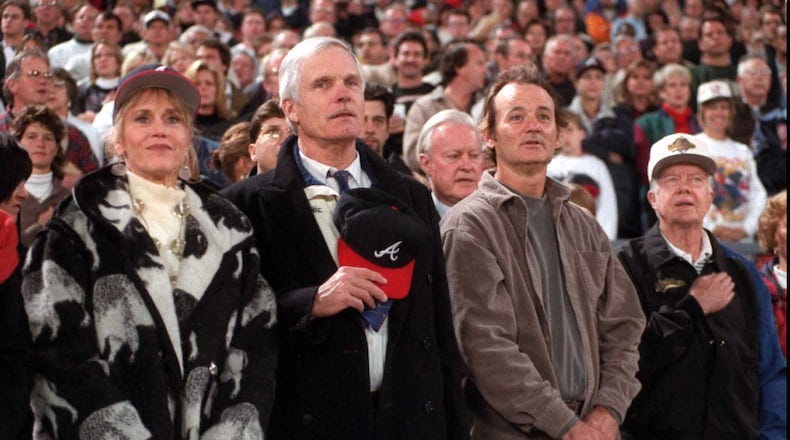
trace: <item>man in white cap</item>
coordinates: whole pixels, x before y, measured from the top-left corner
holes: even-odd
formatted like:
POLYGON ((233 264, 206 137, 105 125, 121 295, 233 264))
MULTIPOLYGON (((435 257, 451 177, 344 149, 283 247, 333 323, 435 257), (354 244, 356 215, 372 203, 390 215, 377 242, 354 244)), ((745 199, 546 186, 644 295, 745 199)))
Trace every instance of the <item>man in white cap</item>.
POLYGON ((158 62, 163 56, 170 42, 174 39, 175 35, 173 31, 171 17, 165 12, 161 10, 152 10, 145 14, 142 21, 142 41, 124 46, 123 51, 124 58, 130 57, 132 53, 143 52, 146 62, 158 62))
POLYGON ((712 176, 717 168, 704 141, 689 134, 671 134, 653 144, 648 165, 650 188, 647 196, 658 217, 658 223, 643 237, 629 241, 618 255, 635 286, 648 322, 641 342, 638 378, 643 386, 629 409, 623 425, 623 439, 786 438, 786 364, 777 342, 769 297, 764 285, 755 282, 756 270, 750 262, 720 244, 714 236, 703 228, 703 219, 713 200, 712 176))
POLYGON ((734 241, 753 239, 757 230, 758 220, 766 201, 766 192, 759 178, 753 152, 749 147, 730 138, 727 134, 727 129, 733 121, 735 112, 731 89, 727 81, 715 80, 701 84, 697 91, 698 117, 704 132, 695 135, 708 146, 711 155, 716 164, 713 203, 704 220, 703 226, 714 234, 719 240, 734 241))

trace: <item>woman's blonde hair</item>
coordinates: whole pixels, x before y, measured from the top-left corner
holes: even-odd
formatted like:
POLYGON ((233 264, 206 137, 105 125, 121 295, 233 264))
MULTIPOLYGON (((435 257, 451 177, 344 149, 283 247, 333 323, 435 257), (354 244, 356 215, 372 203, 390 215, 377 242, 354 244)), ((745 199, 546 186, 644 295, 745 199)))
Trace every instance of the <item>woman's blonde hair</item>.
POLYGON ((205 71, 211 73, 214 79, 216 85, 215 90, 215 112, 220 118, 229 119, 233 116, 229 108, 225 93, 226 85, 224 74, 220 71, 206 62, 201 60, 195 60, 183 74, 191 80, 196 83, 198 72, 205 71))
POLYGON ((783 190, 768 199, 765 207, 759 219, 757 236, 760 246, 768 252, 774 252, 778 245, 775 235, 780 222, 787 212, 787 190, 783 190))
POLYGON ((199 178, 199 173, 195 172, 195 166, 198 162, 193 143, 194 137, 194 125, 193 116, 190 111, 185 102, 178 97, 175 93, 167 89, 154 87, 142 89, 131 96, 122 107, 118 108, 116 112, 112 127, 108 135, 108 140, 110 144, 117 148, 124 128, 126 116, 131 108, 140 102, 149 100, 158 96, 164 96, 175 105, 176 111, 185 123, 188 134, 188 146, 184 164, 189 167, 192 172, 193 179, 188 179, 191 181, 199 178))
POLYGON ((187 45, 181 43, 177 41, 173 41, 169 43, 168 47, 163 55, 161 63, 166 66, 173 67, 171 59, 175 53, 187 54, 190 58, 195 59, 195 52, 193 48, 187 45))

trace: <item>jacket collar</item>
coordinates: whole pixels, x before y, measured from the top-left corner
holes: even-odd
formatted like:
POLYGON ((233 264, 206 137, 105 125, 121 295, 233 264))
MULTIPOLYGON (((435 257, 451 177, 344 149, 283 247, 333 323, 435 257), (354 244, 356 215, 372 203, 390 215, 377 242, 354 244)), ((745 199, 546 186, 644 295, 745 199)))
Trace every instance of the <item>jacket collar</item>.
MULTIPOLYGON (((395 170, 380 156, 361 142, 357 141, 356 148, 360 158, 362 168, 371 180, 373 187, 383 189, 399 198, 404 202, 411 203, 402 181, 403 177, 395 170)), ((290 135, 283 143, 278 154, 277 164, 272 173, 272 186, 281 190, 302 189, 305 185, 305 178, 297 162, 298 154, 297 135, 290 135)))
MULTIPOLYGON (((479 188, 484 192, 486 197, 492 205, 498 208, 502 208, 506 203, 511 203, 511 200, 516 199, 521 203, 525 203, 521 195, 512 190, 499 181, 494 176, 494 171, 487 171, 482 174, 479 188)), ((561 206, 570 199, 570 190, 564 185, 546 176, 545 193, 552 203, 555 220, 561 206)))
MULTIPOLYGON (((687 264, 691 265, 674 254, 668 245, 660 230, 658 222, 644 235, 644 249, 649 267, 658 268, 666 264, 675 259, 682 261, 687 264)), ((711 233, 706 230, 703 232, 708 234, 712 250, 712 254, 706 266, 712 262, 719 268, 725 267, 725 261, 726 256, 719 244, 711 233)))
MULTIPOLYGON (((318 180, 307 168, 304 164, 301 156, 298 151, 298 143, 294 142, 292 147, 293 151, 293 157, 297 168, 304 182, 305 187, 313 185, 324 185, 324 183, 318 180)), ((375 188, 377 181, 376 176, 371 167, 370 160, 367 156, 363 156, 359 154, 360 161, 359 161, 361 170, 367 175, 375 188)), ((358 175, 354 177, 359 181, 358 175)), ((354 171, 351 175, 355 175, 354 171)))
MULTIPOLYGON (((182 266, 190 264, 189 260, 193 257, 199 262, 204 254, 208 252, 221 255, 243 242, 251 238, 252 228, 247 219, 234 207, 229 203, 223 203, 218 195, 202 184, 190 184, 183 182, 186 194, 185 200, 191 209, 186 224, 185 236, 187 243, 182 266)), ((128 179, 125 173, 115 173, 112 166, 107 166, 82 177, 73 190, 74 202, 84 214, 93 221, 107 225, 118 232, 126 241, 136 247, 143 247, 145 252, 156 253, 152 240, 145 240, 141 243, 140 238, 145 229, 141 222, 135 217, 128 187, 128 179)))
MULTIPOLYGON (((112 165, 83 176, 73 190, 74 204, 97 227, 89 232, 82 230, 88 250, 97 250, 96 241, 104 231, 116 231, 118 235, 101 238, 102 241, 111 242, 115 245, 124 271, 130 276, 142 295, 147 298, 146 303, 158 327, 167 329, 167 334, 171 339, 180 334, 181 341, 187 341, 191 326, 180 328, 177 317, 167 311, 167 304, 160 299, 170 291, 179 291, 192 297, 198 304, 205 295, 226 294, 211 287, 217 283, 217 276, 232 276, 231 272, 221 272, 223 258, 244 246, 251 245, 252 229, 249 222, 238 209, 202 184, 184 184, 189 213, 186 219, 184 237, 186 242, 179 268, 177 283, 173 290, 163 263, 154 243, 134 213, 126 173, 114 173, 112 165)), ((181 358, 180 343, 171 341, 168 358, 174 371, 179 370, 175 363, 181 358)), ((77 220, 73 223, 77 229, 89 227, 77 220)), ((101 264, 98 254, 93 264, 101 264)))

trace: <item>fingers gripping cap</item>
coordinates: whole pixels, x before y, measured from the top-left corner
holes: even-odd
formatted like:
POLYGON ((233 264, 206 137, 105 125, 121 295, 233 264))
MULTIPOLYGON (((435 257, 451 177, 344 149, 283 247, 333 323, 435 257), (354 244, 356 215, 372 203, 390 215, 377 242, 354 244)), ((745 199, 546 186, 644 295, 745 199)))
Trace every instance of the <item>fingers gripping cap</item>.
POLYGON ((387 279, 387 283, 379 287, 392 299, 402 299, 409 294, 419 251, 430 243, 431 233, 423 221, 416 217, 402 202, 382 191, 371 188, 359 188, 345 191, 339 199, 334 212, 334 222, 340 234, 338 245, 338 262, 340 266, 364 267, 379 273, 387 279))

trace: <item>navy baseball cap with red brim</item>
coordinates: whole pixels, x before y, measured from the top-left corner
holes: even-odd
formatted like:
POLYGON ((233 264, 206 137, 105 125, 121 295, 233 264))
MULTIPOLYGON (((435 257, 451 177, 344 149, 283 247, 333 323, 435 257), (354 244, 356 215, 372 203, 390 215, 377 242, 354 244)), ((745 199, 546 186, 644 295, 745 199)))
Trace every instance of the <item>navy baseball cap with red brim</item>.
POLYGON ((429 244, 432 237, 430 231, 423 221, 411 213, 410 209, 394 197, 378 189, 372 188, 359 188, 345 191, 339 199, 334 212, 334 221, 340 234, 337 249, 339 266, 364 267, 379 273, 387 279, 387 283, 379 287, 392 299, 401 299, 407 297, 410 292, 418 254, 421 248, 429 244))

